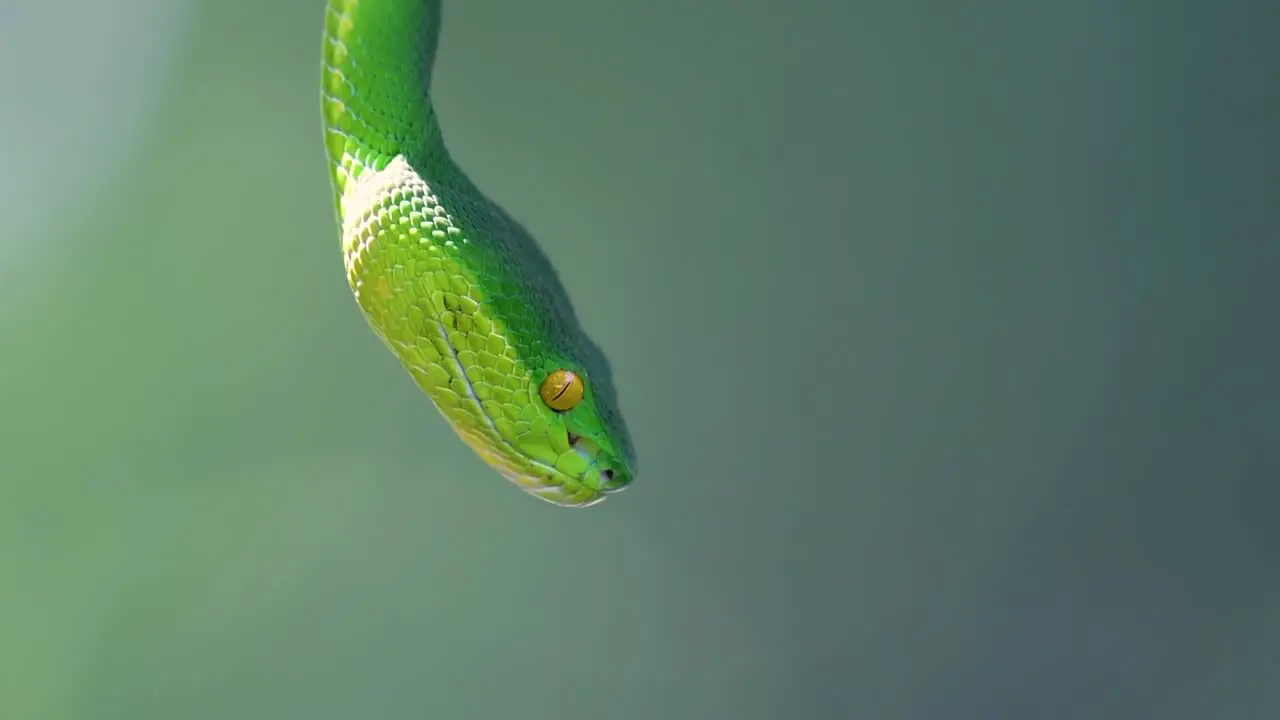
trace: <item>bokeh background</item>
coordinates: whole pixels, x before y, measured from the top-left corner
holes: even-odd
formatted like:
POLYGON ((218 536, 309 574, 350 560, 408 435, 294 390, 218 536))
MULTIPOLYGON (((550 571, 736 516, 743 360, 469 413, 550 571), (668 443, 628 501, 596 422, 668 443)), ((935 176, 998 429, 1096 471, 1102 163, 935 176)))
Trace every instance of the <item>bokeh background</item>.
POLYGON ((1280 718, 1280 432, 1277 325, 1280 222, 1276 10, 1265 3, 800 0, 796 1, 448 0, 435 90, 453 151, 478 183, 532 230, 560 270, 585 325, 610 355, 643 470, 630 491, 590 511, 562 511, 518 493, 465 449, 365 325, 345 287, 318 126, 321 0, 1 0, 0 16, 0 716, 3 720, 283 718, 827 719, 1280 718))

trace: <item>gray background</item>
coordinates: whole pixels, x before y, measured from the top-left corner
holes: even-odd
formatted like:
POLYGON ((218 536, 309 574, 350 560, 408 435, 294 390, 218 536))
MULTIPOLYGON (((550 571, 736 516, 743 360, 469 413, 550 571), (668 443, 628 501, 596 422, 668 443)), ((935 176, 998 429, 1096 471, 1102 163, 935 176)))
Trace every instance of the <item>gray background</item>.
POLYGON ((999 2, 448 0, 435 90, 453 151, 478 182, 533 231, 562 273, 584 323, 609 354, 643 467, 633 490, 588 512, 559 511, 515 491, 466 450, 367 328, 345 286, 319 133, 320 1, 3 0, 0 10, 0 224, 0 716, 7 720, 150 718, 519 718, 592 719, 1273 718, 1280 715, 1280 605, 1275 288, 1280 230, 1276 12, 1265 3, 999 2))

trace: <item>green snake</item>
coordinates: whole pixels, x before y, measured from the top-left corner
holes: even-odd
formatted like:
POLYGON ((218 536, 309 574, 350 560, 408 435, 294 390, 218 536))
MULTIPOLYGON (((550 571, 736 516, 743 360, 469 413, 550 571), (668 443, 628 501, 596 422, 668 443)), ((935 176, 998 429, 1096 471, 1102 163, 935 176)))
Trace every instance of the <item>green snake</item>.
POLYGON ((462 439, 497 472, 532 495, 560 506, 586 507, 627 486, 634 477, 635 459, 602 353, 583 332, 555 272, 526 230, 477 189, 449 155, 429 90, 441 21, 441 0, 328 0, 325 11, 322 75, 323 130, 348 282, 368 323, 462 439))

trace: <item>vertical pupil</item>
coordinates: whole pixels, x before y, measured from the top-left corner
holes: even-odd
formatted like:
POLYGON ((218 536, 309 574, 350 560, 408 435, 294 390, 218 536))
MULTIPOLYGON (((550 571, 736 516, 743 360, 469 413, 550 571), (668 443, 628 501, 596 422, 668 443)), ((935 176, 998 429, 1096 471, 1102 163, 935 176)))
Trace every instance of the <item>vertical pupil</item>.
POLYGON ((565 394, 571 386, 573 381, 573 377, 570 373, 560 372, 556 378, 555 385, 559 385, 559 388, 552 399, 557 400, 565 394))
POLYGON ((583 380, 572 371, 561 369, 548 374, 539 388, 539 393, 544 403, 550 408, 559 412, 564 412, 573 408, 583 399, 584 393, 583 380))

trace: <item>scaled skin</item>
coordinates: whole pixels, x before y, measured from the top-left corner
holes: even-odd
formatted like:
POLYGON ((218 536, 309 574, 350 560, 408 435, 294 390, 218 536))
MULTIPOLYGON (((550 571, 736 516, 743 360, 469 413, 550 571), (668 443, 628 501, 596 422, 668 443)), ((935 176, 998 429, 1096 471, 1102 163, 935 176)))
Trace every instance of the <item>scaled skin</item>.
POLYGON ((449 157, 429 97, 430 77, 440 23, 440 0, 330 0, 326 6, 323 78, 323 120, 348 281, 367 320, 465 442, 504 477, 539 498, 563 506, 589 506, 629 484, 634 476, 634 459, 603 356, 581 330, 556 275, 527 232, 478 191, 449 157), (556 370, 570 370, 584 381, 583 398, 571 409, 558 413, 538 395, 542 381, 556 370))

